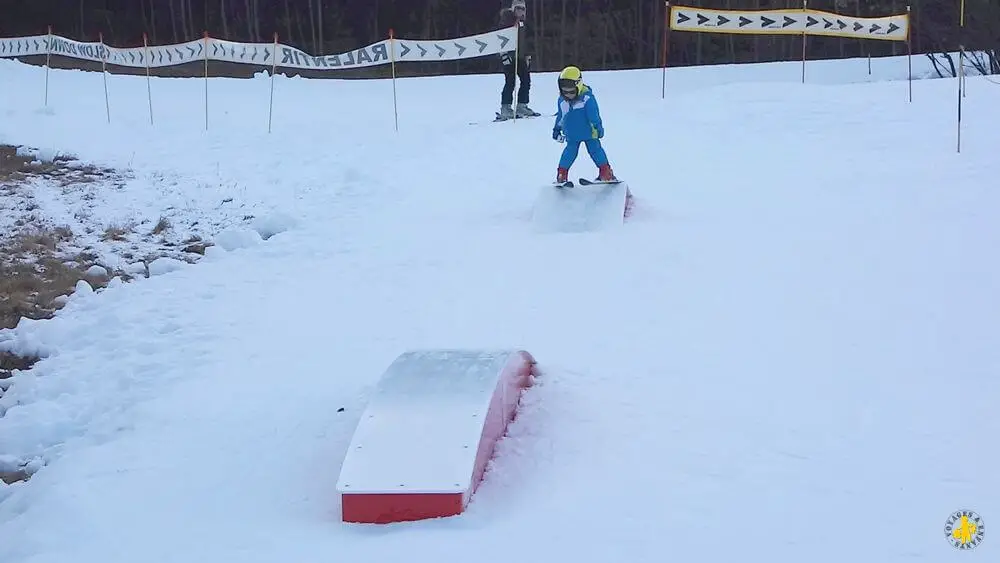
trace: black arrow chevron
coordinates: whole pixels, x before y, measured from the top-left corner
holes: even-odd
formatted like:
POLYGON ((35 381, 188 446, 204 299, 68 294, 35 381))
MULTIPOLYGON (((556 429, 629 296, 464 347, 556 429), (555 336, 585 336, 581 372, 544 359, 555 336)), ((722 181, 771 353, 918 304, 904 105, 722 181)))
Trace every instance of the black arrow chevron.
POLYGON ((840 20, 837 20, 837 23, 839 27, 839 29, 843 29, 848 26, 847 25, 844 21, 840 20))
POLYGON ((742 27, 751 23, 753 21, 743 16, 740 16, 739 21, 739 27, 742 27))
POLYGON ((853 27, 854 31, 857 31, 863 28, 863 27, 864 26, 859 23, 855 22, 854 26, 853 27))
POLYGON ((701 14, 697 14, 698 25, 702 25, 710 20, 708 17, 701 14))
POLYGON ((880 28, 882 27, 877 24, 872 24, 871 29, 870 27, 869 33, 874 33, 879 30, 882 29, 880 28))
POLYGON ((900 27, 893 23, 890 23, 890 24, 887 30, 887 33, 892 33, 900 29, 900 27))
POLYGON ((724 24, 729 22, 730 20, 721 15, 720 14, 717 18, 717 25, 720 26, 724 25, 724 24))
POLYGON ((405 57, 411 50, 406 44, 401 42, 400 44, 401 50, 400 57, 405 57))
POLYGON ((478 52, 482 53, 488 45, 486 42, 479 40, 475 40, 476 43, 480 46, 478 50, 478 52))
POLYGON ((806 27, 810 27, 819 23, 819 21, 815 19, 811 16, 808 16, 807 19, 806 27))
POLYGON ((768 26, 773 24, 777 22, 776 21, 765 16, 761 16, 762 27, 763 26, 768 26))
POLYGON ((423 57, 427 54, 427 49, 420 45, 417 46, 417 47, 421 54, 420 56, 423 57))
POLYGON ((509 38, 505 36, 501 35, 497 35, 501 41, 501 48, 507 47, 506 46, 509 41, 509 38))
POLYGON ((796 21, 795 19, 788 16, 784 16, 784 22, 782 26, 783 28, 793 24, 797 22, 796 21))
POLYGON ((437 49, 439 53, 439 57, 443 57, 446 51, 447 50, 439 45, 435 44, 435 48, 437 49))
POLYGON ((196 54, 196 49, 193 47, 189 45, 187 48, 190 53, 191 53, 191 56, 192 60, 195 56, 196 54))
POLYGON ((823 19, 824 23, 824 29, 827 29, 833 26, 833 22, 825 18, 823 19))
POLYGON ((459 51, 459 55, 461 56, 467 48, 464 46, 456 42, 454 44, 458 50, 459 51))
POLYGON ((677 19, 677 24, 681 24, 691 19, 690 16, 687 15, 679 11, 677 19))

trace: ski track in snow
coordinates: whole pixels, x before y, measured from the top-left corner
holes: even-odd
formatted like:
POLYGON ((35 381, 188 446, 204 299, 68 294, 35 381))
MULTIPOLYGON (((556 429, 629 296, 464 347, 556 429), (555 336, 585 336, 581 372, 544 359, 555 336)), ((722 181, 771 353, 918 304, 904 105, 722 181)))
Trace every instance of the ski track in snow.
MULTIPOLYGON (((954 152, 954 80, 916 80, 913 104, 906 103, 905 61, 874 60, 874 78, 863 61, 810 62, 809 85, 798 84, 798 64, 670 70, 667 102, 659 98, 660 71, 584 73, 600 100, 611 163, 636 194, 636 214, 625 229, 597 233, 538 235, 528 222, 536 190, 554 177, 560 146, 550 140, 551 120, 468 126, 492 112, 498 76, 400 80, 400 133, 393 133, 392 93, 387 81, 276 79, 275 133, 266 134, 268 81, 211 79, 209 129, 204 131, 202 80, 153 79, 155 127, 149 128, 144 79, 110 76, 112 124, 106 124, 100 74, 52 70, 49 110, 40 109, 42 70, 0 60, 0 96, 0 142, 74 153, 84 162, 132 171, 138 179, 126 193, 100 192, 92 210, 111 219, 131 210, 149 218, 171 209, 219 245, 197 263, 72 299, 54 318, 0 332, 0 349, 45 356, 34 368, 11 379, 0 404, 0 465, 41 467, 28 482, 0 487, 0 559, 3 563, 394 560, 503 561, 515 550, 528 560, 607 561, 711 560, 945 562, 968 558, 943 538, 944 521, 954 509, 973 508, 989 523, 1000 514, 993 436, 997 434, 999 270, 994 134, 1000 121, 994 85, 970 76, 961 155, 954 152), (341 524, 334 485, 351 433, 380 374, 402 350, 423 347, 521 347, 536 355, 542 371, 466 516, 378 528, 341 524), (444 99, 452 114, 424 111, 444 99)), ((535 75, 532 107, 546 115, 556 104, 551 75, 535 75)), ((592 176, 593 167, 583 150, 570 176, 592 176)), ((53 218, 78 202, 52 199, 43 208, 53 218)), ((979 557, 996 552, 987 532, 979 557)))

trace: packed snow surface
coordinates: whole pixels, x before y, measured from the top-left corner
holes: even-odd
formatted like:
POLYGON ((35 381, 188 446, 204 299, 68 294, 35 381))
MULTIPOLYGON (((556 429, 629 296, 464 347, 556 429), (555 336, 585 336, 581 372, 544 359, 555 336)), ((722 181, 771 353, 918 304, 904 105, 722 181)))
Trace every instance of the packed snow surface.
MULTIPOLYGON (((1000 85, 970 76, 963 105, 962 152, 956 153, 956 80, 915 80, 910 104, 905 59, 876 60, 812 63, 803 85, 797 64, 671 69, 662 100, 660 70, 583 73, 601 103, 610 162, 635 194, 635 213, 625 228, 581 233, 541 233, 530 224, 538 188, 553 179, 561 146, 550 140, 551 117, 492 125, 502 80, 498 75, 398 80, 399 132, 395 132, 390 82, 275 78, 273 130, 267 133, 270 78, 208 80, 208 131, 202 79, 152 79, 153 126, 144 77, 109 76, 110 125, 100 73, 50 71, 48 107, 43 106, 44 70, 0 60, 0 141, 132 173, 127 197, 99 194, 106 217, 171 215, 216 244, 194 265, 167 258, 149 265, 150 277, 73 295, 56 317, 0 332, 0 350, 43 355, 34 368, 7 379, 0 407, 0 469, 27 467, 32 479, 0 487, 0 561, 10 563, 134 563, 362 561, 596 561, 943 562, 997 559, 998 541, 989 534, 973 555, 950 546, 943 529, 952 510, 975 509, 988 525, 1000 521, 1000 455, 993 443, 1000 430, 1000 280, 996 136, 1000 121, 1000 85), (424 348, 524 348, 539 360, 540 375, 466 515, 447 519, 378 527, 342 524, 335 484, 351 434, 382 371, 404 350, 424 348)), ((537 74, 530 105, 547 116, 556 109, 554 76, 537 74)), ((596 173, 583 150, 571 178, 596 173)))

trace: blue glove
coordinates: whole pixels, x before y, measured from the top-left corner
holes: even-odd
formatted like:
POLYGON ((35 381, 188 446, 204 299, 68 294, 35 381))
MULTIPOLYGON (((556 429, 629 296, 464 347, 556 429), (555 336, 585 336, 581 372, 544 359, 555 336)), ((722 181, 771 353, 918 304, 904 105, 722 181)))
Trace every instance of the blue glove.
POLYGON ((560 137, 561 133, 561 130, 558 126, 553 128, 552 135, 553 140, 554 140, 558 141, 560 137))
POLYGON ((604 131, 603 126, 598 126, 597 129, 598 135, 598 139, 599 139, 603 138, 604 134, 604 131))

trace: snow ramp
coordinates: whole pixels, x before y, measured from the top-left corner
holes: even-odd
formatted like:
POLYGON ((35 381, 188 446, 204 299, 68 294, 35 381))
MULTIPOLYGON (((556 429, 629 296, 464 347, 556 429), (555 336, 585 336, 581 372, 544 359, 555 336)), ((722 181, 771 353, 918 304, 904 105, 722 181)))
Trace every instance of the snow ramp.
POLYGON ((387 523, 457 515, 463 512, 482 479, 497 442, 504 434, 517 409, 522 390, 529 386, 536 361, 526 351, 452 350, 420 350, 402 353, 384 372, 352 438, 337 485, 342 503, 342 517, 345 522, 366 523, 387 523))
POLYGON ((533 208, 532 221, 536 229, 541 232, 583 232, 603 230, 622 226, 630 213, 632 205, 632 195, 627 183, 622 182, 617 184, 604 184, 578 185, 568 188, 545 186, 539 190, 533 208))

